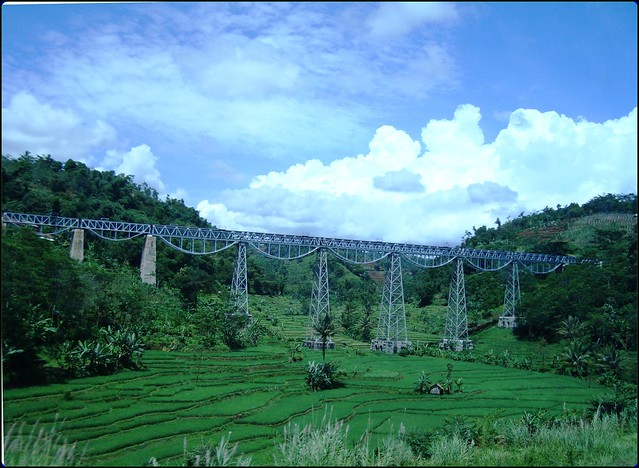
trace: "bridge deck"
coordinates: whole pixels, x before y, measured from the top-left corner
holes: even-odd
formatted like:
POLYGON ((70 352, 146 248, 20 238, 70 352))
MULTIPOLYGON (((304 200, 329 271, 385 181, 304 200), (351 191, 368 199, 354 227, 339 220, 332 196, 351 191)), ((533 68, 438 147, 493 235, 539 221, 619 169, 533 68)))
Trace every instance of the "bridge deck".
POLYGON ((482 270, 498 270, 513 262, 519 263, 534 273, 546 273, 564 265, 580 263, 592 263, 596 261, 567 256, 533 253, 445 247, 418 244, 385 242, 287 234, 265 233, 185 226, 134 223, 104 219, 97 220, 45 215, 4 212, 2 216, 3 223, 32 226, 42 230, 46 228, 58 232, 69 229, 86 229, 101 237, 113 240, 129 239, 141 235, 154 235, 172 247, 190 254, 209 254, 218 252, 237 243, 245 243, 266 256, 281 259, 299 258, 310 254, 319 249, 328 249, 344 261, 355 263, 375 263, 391 253, 398 253, 415 265, 425 268, 439 267, 461 257, 475 268, 482 270))

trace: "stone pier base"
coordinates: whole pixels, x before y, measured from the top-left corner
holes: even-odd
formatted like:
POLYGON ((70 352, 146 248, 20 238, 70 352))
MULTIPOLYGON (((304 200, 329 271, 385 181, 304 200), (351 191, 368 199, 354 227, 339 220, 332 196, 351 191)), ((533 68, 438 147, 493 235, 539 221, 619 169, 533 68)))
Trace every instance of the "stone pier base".
POLYGON ((371 342, 371 350, 376 351, 382 351, 386 353, 393 354, 400 352, 404 348, 410 349, 412 347, 412 343, 410 341, 400 340, 389 340, 373 339, 371 342))
MULTIPOLYGON (((323 347, 323 342, 319 340, 314 340, 308 339, 303 341, 302 346, 311 349, 317 350, 321 350, 323 347)), ((335 342, 331 341, 328 341, 324 344, 326 345, 326 349, 335 349, 335 342)))
POLYGON ((512 316, 500 316, 499 319, 498 323, 498 327, 503 328, 515 328, 517 325, 517 321, 516 317, 512 316))
POLYGON ((156 238, 151 235, 147 235, 146 238, 140 266, 140 270, 141 280, 145 283, 156 286, 157 282, 156 277, 156 238))
POLYGON ((473 349, 473 344, 472 340, 468 339, 448 339, 444 338, 439 344, 439 349, 447 349, 456 351, 471 350, 473 349))
POLYGON ((73 239, 71 246, 70 257, 78 261, 83 261, 84 232, 84 229, 74 229, 73 239))

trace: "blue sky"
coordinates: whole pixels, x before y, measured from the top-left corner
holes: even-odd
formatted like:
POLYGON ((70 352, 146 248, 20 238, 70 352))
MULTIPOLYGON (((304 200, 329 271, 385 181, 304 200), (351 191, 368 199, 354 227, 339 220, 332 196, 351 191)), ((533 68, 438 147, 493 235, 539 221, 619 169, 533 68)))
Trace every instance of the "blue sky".
POLYGON ((156 188, 163 197, 181 198, 211 222, 224 228, 456 246, 467 230, 559 204, 583 203, 603 193, 637 193, 637 6, 634 2, 392 3, 354 2, 252 3, 160 2, 150 3, 2 4, 2 154, 16 157, 26 151, 85 162, 93 168, 128 174, 156 188))

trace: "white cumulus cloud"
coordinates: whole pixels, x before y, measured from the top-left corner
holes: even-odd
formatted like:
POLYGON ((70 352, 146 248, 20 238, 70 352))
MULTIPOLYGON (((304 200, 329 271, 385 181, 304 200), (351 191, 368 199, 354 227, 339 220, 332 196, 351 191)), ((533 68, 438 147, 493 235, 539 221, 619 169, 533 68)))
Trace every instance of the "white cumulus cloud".
POLYGON ((620 119, 599 123, 571 119, 553 112, 519 109, 513 112, 507 128, 503 129, 493 143, 485 143, 479 123, 481 118, 479 108, 463 104, 456 110, 452 119, 432 120, 422 130, 422 143, 413 140, 404 132, 389 126, 380 127, 371 141, 368 154, 338 159, 326 165, 316 159, 292 166, 284 172, 274 172, 258 176, 246 189, 225 191, 215 203, 204 199, 197 207, 201 214, 216 225, 234 229, 406 242, 456 245, 471 226, 492 225, 497 217, 501 219, 559 204, 584 203, 601 193, 636 193, 637 175, 636 109, 620 119))
POLYGON ((165 194, 166 190, 159 171, 156 167, 158 158, 154 155, 149 146, 145 144, 142 144, 132 148, 127 152, 120 152, 113 150, 109 150, 104 162, 108 169, 113 169, 118 174, 133 175, 136 183, 140 184, 145 183, 151 187, 155 188, 161 194, 165 194))
POLYGON ((116 132, 111 126, 99 119, 91 123, 87 123, 74 111, 62 108, 56 108, 48 104, 40 102, 35 96, 26 92, 19 92, 11 98, 7 107, 2 107, 2 153, 15 156, 27 151, 37 155, 50 154, 54 159, 63 160, 71 159, 87 163, 92 162, 93 158, 91 152, 97 147, 110 144, 115 140, 116 132))

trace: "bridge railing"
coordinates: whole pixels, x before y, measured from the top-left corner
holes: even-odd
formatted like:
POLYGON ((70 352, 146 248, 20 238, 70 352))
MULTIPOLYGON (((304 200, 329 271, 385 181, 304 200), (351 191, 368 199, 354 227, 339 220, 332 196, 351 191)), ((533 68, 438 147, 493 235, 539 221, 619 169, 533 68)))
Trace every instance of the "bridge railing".
POLYGON ((575 257, 535 253, 472 249, 461 247, 456 248, 404 243, 397 243, 287 234, 266 233, 171 225, 133 223, 103 219, 98 220, 61 217, 52 214, 44 215, 5 212, 2 216, 3 223, 41 227, 45 226, 61 230, 75 228, 87 229, 99 236, 111 240, 125 240, 141 235, 155 235, 174 249, 193 254, 207 254, 219 252, 239 242, 245 243, 261 254, 274 258, 283 259, 301 258, 314 252, 319 248, 329 249, 339 258, 350 263, 375 263, 391 253, 398 253, 414 265, 424 268, 433 268, 442 266, 457 258, 461 258, 474 268, 487 271, 498 270, 516 261, 533 273, 546 273, 564 265, 595 262, 588 259, 579 260, 575 257))

